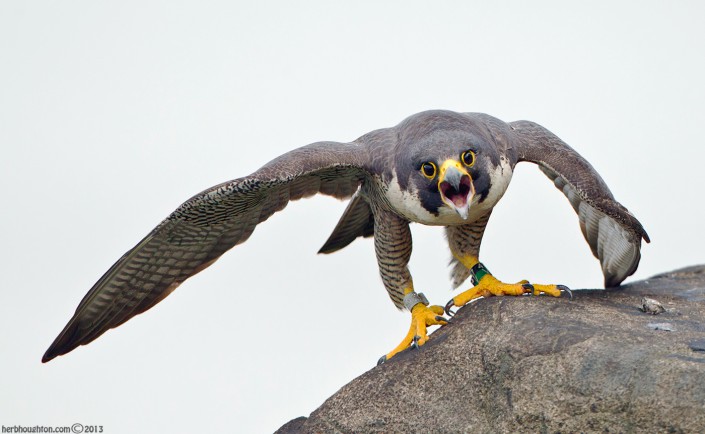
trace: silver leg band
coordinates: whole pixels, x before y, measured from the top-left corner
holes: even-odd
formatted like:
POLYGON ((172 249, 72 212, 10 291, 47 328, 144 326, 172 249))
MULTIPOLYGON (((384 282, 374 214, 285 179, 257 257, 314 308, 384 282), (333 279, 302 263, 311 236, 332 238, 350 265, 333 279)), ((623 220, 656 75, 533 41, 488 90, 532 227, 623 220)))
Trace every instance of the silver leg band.
POLYGON ((423 293, 410 292, 404 296, 403 302, 405 307, 410 311, 415 306, 420 303, 428 307, 429 302, 423 293))

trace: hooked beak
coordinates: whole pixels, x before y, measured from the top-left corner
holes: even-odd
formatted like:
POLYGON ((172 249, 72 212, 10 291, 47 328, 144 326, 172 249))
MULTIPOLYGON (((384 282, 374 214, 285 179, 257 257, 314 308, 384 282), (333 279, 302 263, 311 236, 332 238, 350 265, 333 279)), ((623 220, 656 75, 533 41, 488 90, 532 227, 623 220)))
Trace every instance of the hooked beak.
POLYGON ((441 165, 438 187, 443 202, 455 210, 460 216, 464 220, 468 219, 469 205, 475 193, 471 177, 459 161, 447 160, 441 165))

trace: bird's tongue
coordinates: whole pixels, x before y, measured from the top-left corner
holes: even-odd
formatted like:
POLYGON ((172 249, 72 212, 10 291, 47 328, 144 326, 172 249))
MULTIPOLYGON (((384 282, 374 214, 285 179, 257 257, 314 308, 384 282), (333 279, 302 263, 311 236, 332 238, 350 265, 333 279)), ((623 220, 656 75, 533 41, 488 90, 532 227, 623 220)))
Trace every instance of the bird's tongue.
POLYGON ((459 208, 465 206, 467 202, 467 196, 464 196, 460 194, 454 194, 456 195, 451 195, 449 198, 453 203, 455 206, 459 208))

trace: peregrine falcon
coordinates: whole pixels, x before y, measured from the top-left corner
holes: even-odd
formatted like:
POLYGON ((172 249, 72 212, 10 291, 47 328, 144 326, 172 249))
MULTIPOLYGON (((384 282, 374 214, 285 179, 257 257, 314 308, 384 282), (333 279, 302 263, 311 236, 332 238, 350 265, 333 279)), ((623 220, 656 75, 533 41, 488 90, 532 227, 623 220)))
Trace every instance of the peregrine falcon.
POLYGON ((544 293, 556 297, 569 288, 554 284, 505 283, 495 278, 479 260, 480 244, 493 209, 506 191, 516 164, 523 161, 534 162, 567 198, 577 214, 582 233, 601 266, 606 287, 616 287, 636 270, 640 259, 641 240, 650 241, 640 222, 616 200, 601 177, 583 157, 544 127, 529 121, 504 122, 486 114, 433 110, 412 115, 394 127, 375 130, 350 143, 319 142, 298 148, 275 159, 250 175, 209 188, 187 200, 122 257, 97 282, 81 301, 71 319, 43 356, 43 363, 85 344, 154 306, 190 277, 211 265, 227 250, 247 240, 257 225, 292 201, 320 193, 351 201, 319 253, 332 253, 345 247, 359 237, 372 237, 383 284, 396 307, 411 311, 411 328, 399 345, 379 360, 383 362, 406 348, 422 346, 427 340, 427 326, 447 324, 444 314, 479 297, 544 293), (453 259, 451 277, 454 288, 472 277, 473 287, 452 298, 445 306, 430 305, 422 293, 416 293, 408 266, 412 249, 410 222, 444 227, 453 259))

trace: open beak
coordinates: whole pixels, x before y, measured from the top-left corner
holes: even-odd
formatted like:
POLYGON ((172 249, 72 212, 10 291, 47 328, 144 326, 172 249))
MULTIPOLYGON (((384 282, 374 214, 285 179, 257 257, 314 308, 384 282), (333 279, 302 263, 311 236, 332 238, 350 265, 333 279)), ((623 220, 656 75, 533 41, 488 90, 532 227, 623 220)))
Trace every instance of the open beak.
POLYGON ((460 162, 448 159, 441 165, 438 187, 443 202, 455 210, 460 216, 464 220, 468 219, 469 205, 475 192, 471 177, 460 162))

